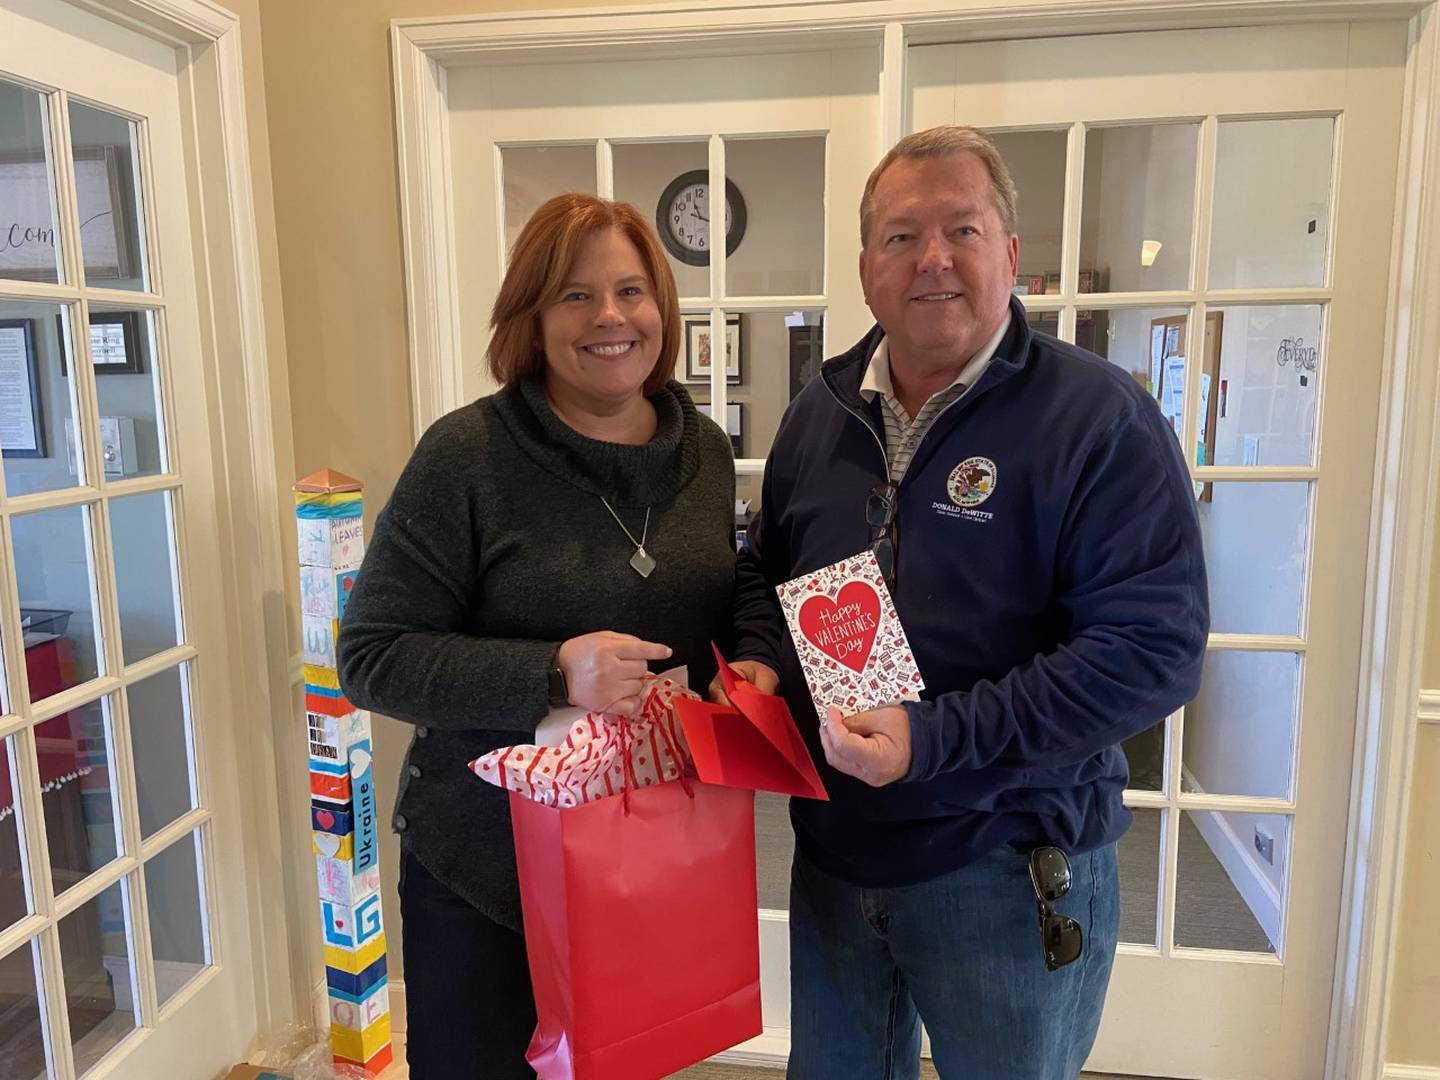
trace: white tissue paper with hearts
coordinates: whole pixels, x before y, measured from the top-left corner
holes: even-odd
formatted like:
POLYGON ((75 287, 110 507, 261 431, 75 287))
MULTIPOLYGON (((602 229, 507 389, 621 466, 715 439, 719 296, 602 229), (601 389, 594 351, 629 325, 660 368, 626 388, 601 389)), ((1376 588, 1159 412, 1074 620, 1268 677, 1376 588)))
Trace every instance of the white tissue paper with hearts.
POLYGON ((524 744, 498 749, 469 762, 469 767, 481 780, 520 794, 543 805, 565 808, 621 794, 628 788, 646 787, 678 779, 683 773, 694 770, 672 704, 677 697, 697 697, 682 684, 664 676, 649 676, 643 682, 640 707, 634 716, 570 710, 550 714, 542 724, 551 728, 576 714, 558 745, 524 744))

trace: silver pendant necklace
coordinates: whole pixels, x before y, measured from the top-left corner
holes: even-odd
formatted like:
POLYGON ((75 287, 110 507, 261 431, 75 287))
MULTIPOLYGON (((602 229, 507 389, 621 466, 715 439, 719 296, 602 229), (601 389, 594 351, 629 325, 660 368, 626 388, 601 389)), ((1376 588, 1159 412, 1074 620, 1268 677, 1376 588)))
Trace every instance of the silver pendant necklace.
POLYGON ((647 578, 656 568, 657 562, 646 550, 644 545, 647 538, 651 508, 647 507, 641 538, 637 541, 608 501, 602 496, 598 496, 603 504, 630 541, 635 547, 635 551, 628 563, 642 578, 647 578))

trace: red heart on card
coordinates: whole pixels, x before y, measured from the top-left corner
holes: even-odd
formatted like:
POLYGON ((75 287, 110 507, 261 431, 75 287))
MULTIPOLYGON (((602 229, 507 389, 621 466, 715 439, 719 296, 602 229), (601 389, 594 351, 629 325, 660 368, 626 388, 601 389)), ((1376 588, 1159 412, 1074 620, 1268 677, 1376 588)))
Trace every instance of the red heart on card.
POLYGON ((799 624, 802 633, 815 647, 858 673, 863 671, 873 648, 880 615, 880 599, 874 587, 863 581, 852 581, 841 587, 835 600, 820 596, 811 597, 802 604, 799 614, 799 624))
POLYGON ((316 815, 316 820, 323 830, 328 830, 335 824, 335 818, 333 813, 329 811, 319 811, 316 815))

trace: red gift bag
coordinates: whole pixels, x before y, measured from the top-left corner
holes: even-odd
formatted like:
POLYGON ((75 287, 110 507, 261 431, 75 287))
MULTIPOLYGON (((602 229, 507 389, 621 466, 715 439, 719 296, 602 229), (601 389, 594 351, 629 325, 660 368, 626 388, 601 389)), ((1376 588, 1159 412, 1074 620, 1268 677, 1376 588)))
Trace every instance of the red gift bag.
POLYGON ((625 794, 563 809, 547 807, 512 792, 510 798, 526 943, 539 1021, 526 1057, 543 1080, 646 1080, 663 1077, 761 1033, 753 792, 687 780, 634 789, 625 794))

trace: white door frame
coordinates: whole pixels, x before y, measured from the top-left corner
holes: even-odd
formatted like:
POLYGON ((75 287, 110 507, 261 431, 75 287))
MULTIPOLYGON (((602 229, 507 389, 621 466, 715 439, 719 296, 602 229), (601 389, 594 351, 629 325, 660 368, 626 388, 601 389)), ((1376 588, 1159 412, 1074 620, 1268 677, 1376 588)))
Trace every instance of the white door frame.
POLYGON ((1410 33, 1392 245, 1367 571, 1365 618, 1340 934, 1327 1058, 1326 1080, 1379 1080, 1383 1072, 1389 1001, 1426 616, 1440 429, 1436 416, 1440 366, 1440 0, 968 0, 942 5, 929 0, 842 0, 803 4, 781 0, 683 1, 666 6, 396 20, 391 29, 414 435, 463 401, 446 90, 446 69, 462 65, 536 62, 572 50, 604 49, 605 58, 760 49, 805 49, 868 41, 883 49, 882 114, 890 142, 904 130, 904 48, 920 42, 1306 22, 1409 19, 1410 33))
POLYGON ((308 863, 308 814, 285 814, 284 807, 308 807, 298 700, 300 661, 290 653, 291 600, 280 528, 289 501, 278 470, 293 473, 293 463, 276 456, 274 410, 287 401, 285 371, 272 371, 267 352, 239 17, 207 0, 66 0, 189 53, 179 83, 194 241, 202 246, 196 280, 203 348, 200 360, 215 403, 209 422, 217 428, 214 485, 220 547, 215 563, 226 612, 227 652, 234 667, 232 717, 250 721, 243 727, 231 720, 208 755, 210 768, 234 773, 239 789, 241 851, 217 851, 218 857, 241 859, 247 884, 247 955, 230 958, 253 971, 255 1018, 261 1034, 310 1019, 309 978, 318 968, 318 936, 310 933, 314 879, 300 879, 292 853, 301 843, 308 863))

